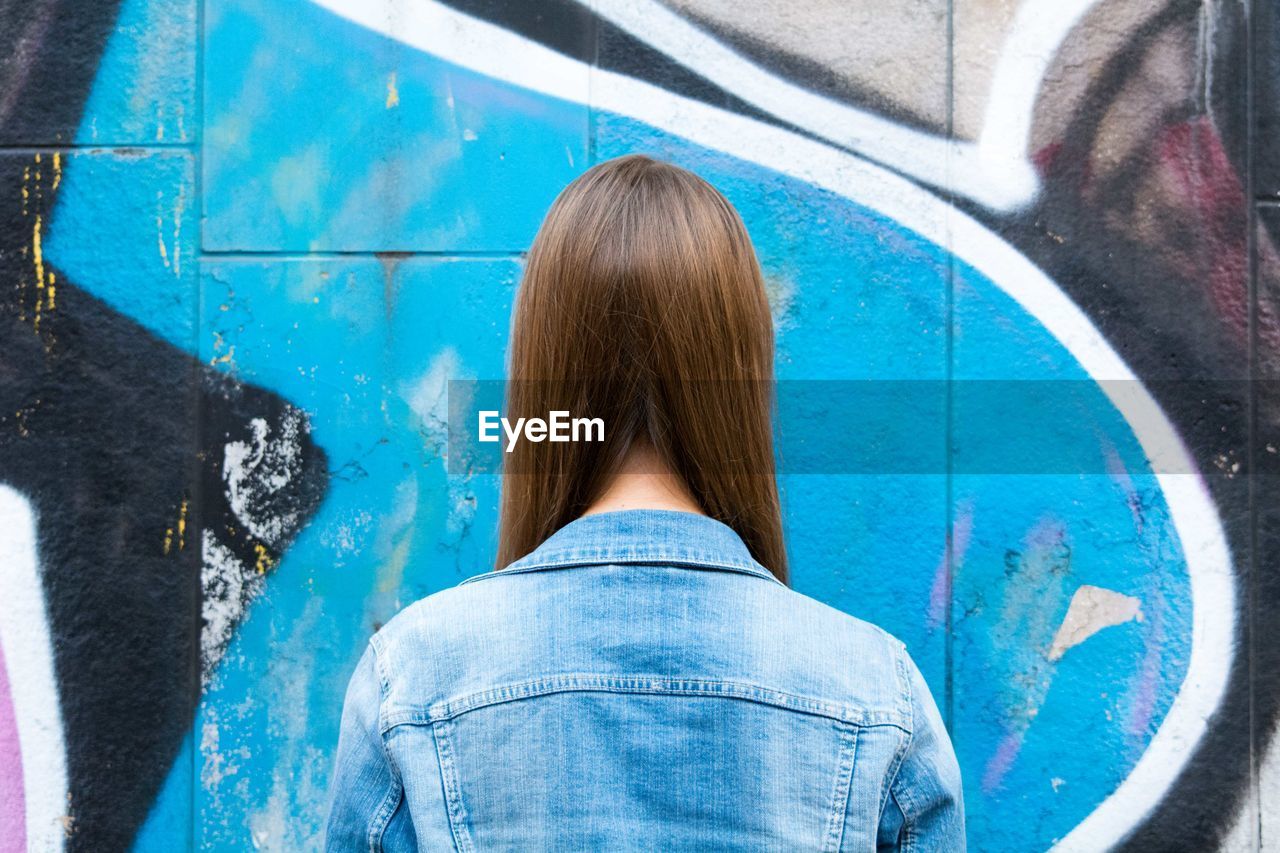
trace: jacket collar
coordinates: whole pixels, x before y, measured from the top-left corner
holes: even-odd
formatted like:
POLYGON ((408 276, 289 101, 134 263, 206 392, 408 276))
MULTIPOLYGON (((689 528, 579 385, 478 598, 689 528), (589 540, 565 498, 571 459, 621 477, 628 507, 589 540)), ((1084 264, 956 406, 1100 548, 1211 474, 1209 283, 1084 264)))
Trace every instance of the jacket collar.
POLYGON ((731 527, 710 517, 682 511, 651 509, 631 509, 587 515, 574 520, 557 531, 532 552, 502 569, 469 578, 463 583, 497 575, 584 565, 630 564, 659 564, 734 571, 761 576, 781 584, 769 570, 753 559, 745 543, 731 527))

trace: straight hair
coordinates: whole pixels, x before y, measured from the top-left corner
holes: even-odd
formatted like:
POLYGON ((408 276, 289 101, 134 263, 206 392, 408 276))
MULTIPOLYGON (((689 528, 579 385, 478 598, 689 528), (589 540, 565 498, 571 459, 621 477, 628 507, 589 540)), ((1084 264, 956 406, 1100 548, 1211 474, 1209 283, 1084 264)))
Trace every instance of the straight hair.
POLYGON ((706 180, 679 166, 641 154, 629 154, 594 165, 566 186, 552 204, 529 250, 512 316, 507 408, 509 418, 545 417, 553 409, 605 420, 604 441, 558 443, 521 441, 505 455, 496 568, 504 569, 582 513, 611 481, 634 442, 648 442, 669 468, 682 478, 704 513, 734 529, 756 560, 785 583, 788 577, 773 451, 773 324, 759 261, 742 220, 728 200, 706 180))

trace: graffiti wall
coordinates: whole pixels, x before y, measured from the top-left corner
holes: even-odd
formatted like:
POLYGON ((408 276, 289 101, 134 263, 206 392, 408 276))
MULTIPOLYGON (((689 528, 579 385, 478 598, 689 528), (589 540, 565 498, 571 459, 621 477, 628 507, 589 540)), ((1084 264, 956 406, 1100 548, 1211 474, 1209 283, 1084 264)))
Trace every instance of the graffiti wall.
POLYGON ((999 415, 950 394, 946 427, 899 456, 945 451, 941 466, 786 471, 781 478, 795 588, 885 627, 908 644, 942 706, 964 771, 971 844, 976 850, 1280 850, 1280 391, 1280 18, 1273 3, 1091 0, 920 0, 849 4, 683 0, 117 0, 34 0, 0 8, 0 847, 0 851, 316 849, 344 687, 368 636, 406 604, 492 566, 499 479, 446 466, 449 379, 501 379, 511 300, 536 226, 560 188, 595 162, 639 151, 697 170, 742 211, 769 283, 783 380, 932 380, 956 390, 987 380, 1061 381, 1083 396, 1081 417, 1066 418, 1032 404, 999 415), (1038 461, 1030 469, 968 462, 983 446, 1038 461))

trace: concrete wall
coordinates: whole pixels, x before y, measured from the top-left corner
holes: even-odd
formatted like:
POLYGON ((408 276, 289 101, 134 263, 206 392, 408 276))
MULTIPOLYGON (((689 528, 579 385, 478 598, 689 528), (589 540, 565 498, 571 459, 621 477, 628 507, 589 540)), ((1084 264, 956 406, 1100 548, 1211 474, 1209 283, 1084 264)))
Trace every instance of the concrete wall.
POLYGON ((783 379, 1074 380, 1090 414, 1066 419, 1030 408, 1001 415, 957 405, 925 454, 953 440, 952 464, 916 470, 902 457, 871 473, 789 472, 782 478, 796 588, 895 632, 921 664, 945 711, 963 767, 973 849, 1280 850, 1280 769, 1273 758, 1280 685, 1278 490, 1280 219, 1280 26, 1274 2, 891 0, 879 3, 344 0, 34 0, 0 6, 0 735, 0 850, 311 850, 318 842, 343 687, 368 635, 405 604, 490 566, 498 486, 491 474, 448 475, 443 455, 446 380, 501 377, 508 313, 525 251, 553 195, 594 161, 641 150, 698 170, 743 212, 770 284, 783 379), (1044 454, 1032 473, 965 468, 963 455, 980 445, 1044 454))

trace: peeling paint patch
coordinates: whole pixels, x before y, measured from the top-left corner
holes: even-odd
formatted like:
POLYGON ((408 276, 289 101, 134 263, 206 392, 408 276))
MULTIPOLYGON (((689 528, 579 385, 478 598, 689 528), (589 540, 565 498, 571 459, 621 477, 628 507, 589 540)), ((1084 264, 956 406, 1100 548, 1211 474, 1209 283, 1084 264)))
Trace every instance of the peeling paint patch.
POLYGON ((206 711, 207 717, 201 728, 201 739, 200 748, 203 759, 201 769, 201 783, 206 791, 214 792, 226 776, 234 775, 238 769, 238 765, 228 761, 227 755, 219 749, 220 733, 214 710, 210 709, 206 711))
POLYGON ((775 275, 767 275, 764 281, 766 293, 776 330, 782 330, 794 325, 791 316, 796 294, 794 282, 787 278, 775 275))
POLYGON ((393 504, 394 510, 377 531, 374 547, 379 563, 374 589, 379 593, 392 594, 398 591, 403 581, 405 569, 408 563, 415 530, 414 523, 417 514, 419 497, 419 487, 416 477, 410 477, 397 484, 393 504))
POLYGON ((172 270, 176 277, 181 277, 182 227, 182 222, 185 204, 185 186, 179 185, 178 190, 174 198, 172 213, 173 228, 172 232, 173 254, 172 270))
POLYGON ((387 94, 385 104, 386 109, 391 109, 398 106, 400 101, 396 78, 396 72, 392 71, 389 75, 387 83, 387 94))
MULTIPOLYGON (((448 472, 449 468, 448 453, 449 449, 448 428, 450 380, 474 378, 465 369, 456 350, 446 346, 430 362, 426 371, 403 392, 409 407, 414 414, 428 454, 438 456, 448 472)), ((468 534, 477 509, 477 498, 467 476, 450 476, 448 480, 448 506, 447 529, 453 543, 459 541, 468 534)), ((464 387, 455 385, 454 393, 469 393, 464 387)), ((470 402, 463 400, 464 407, 470 402)))
POLYGON ((329 523, 320 535, 319 541, 328 551, 335 567, 346 566, 346 558, 360 555, 366 544, 369 529, 374 525, 375 517, 365 509, 357 509, 344 513, 342 517, 329 523))
POLYGON ((459 541, 467 535, 474 520, 477 508, 477 497, 467 481, 459 478, 451 477, 449 484, 449 493, 448 502, 449 512, 446 529, 450 536, 454 537, 454 541, 459 541))
POLYGON ((271 790, 260 807, 246 816, 255 850, 318 850, 322 841, 325 799, 331 755, 307 742, 307 734, 314 723, 311 712, 322 705, 317 704, 316 666, 317 660, 315 636, 321 624, 325 605, 321 598, 310 598, 289 634, 272 657, 262 684, 268 695, 272 711, 269 726, 282 737, 283 753, 272 774, 271 790))
POLYGON ((225 446, 222 473, 230 506, 237 519, 256 537, 269 546, 279 546, 286 534, 298 526, 297 511, 281 506, 275 497, 289 485, 301 465, 301 434, 306 430, 301 411, 289 410, 282 416, 277 436, 271 437, 272 430, 265 418, 257 417, 249 421, 253 436, 248 442, 234 441, 225 446))
POLYGON ((1055 661, 1061 658, 1066 650, 1083 642, 1104 628, 1143 619, 1139 600, 1135 597, 1091 585, 1081 585, 1073 595, 1066 615, 1055 636, 1048 654, 1049 659, 1055 661))
POLYGON ((426 441, 429 452, 443 456, 448 444, 448 384, 450 379, 461 379, 461 360, 455 348, 445 347, 431 361, 427 370, 405 394, 407 404, 419 420, 419 429, 426 441))
POLYGON ((159 255, 166 269, 172 269, 173 267, 170 260, 165 241, 165 230, 163 210, 163 190, 157 190, 156 195, 157 206, 155 220, 159 255))
POLYGON ((245 565, 231 550, 218 541, 212 530, 207 528, 202 531, 202 625, 201 638, 203 679, 206 684, 230 642, 233 631, 241 614, 260 589, 265 575, 245 565))

